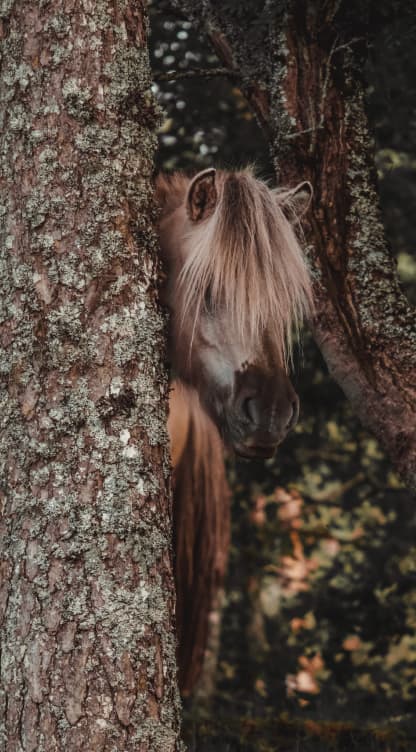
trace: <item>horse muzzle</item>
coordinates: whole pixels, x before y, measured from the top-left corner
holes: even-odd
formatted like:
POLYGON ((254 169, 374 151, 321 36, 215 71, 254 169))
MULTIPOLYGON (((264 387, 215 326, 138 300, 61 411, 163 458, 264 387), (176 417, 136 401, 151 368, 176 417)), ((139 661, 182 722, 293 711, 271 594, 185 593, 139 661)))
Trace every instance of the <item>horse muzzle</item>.
POLYGON ((237 455, 246 458, 269 459, 274 455, 278 447, 292 428, 296 425, 299 413, 299 401, 294 392, 284 408, 274 412, 273 418, 265 411, 260 412, 256 407, 253 399, 247 400, 239 412, 238 419, 233 421, 236 431, 232 432, 230 437, 232 446, 237 455))
POLYGON ((258 444, 238 442, 232 445, 235 453, 241 458, 248 459, 256 459, 263 460, 272 458, 276 452, 279 442, 271 444, 258 444))

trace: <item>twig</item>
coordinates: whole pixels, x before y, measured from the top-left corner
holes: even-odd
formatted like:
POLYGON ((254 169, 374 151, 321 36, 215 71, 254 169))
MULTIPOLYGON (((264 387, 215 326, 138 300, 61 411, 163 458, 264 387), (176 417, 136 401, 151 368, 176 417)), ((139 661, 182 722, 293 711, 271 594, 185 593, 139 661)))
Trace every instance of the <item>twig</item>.
POLYGON ((190 69, 182 71, 174 70, 170 70, 165 73, 155 74, 154 79, 155 83, 173 81, 184 79, 189 79, 197 77, 211 78, 220 76, 224 76, 235 79, 239 78, 240 75, 238 71, 233 71, 224 67, 220 67, 216 68, 210 68, 206 69, 200 68, 190 69))
POLYGON ((347 48, 351 48, 351 46, 360 42, 366 41, 365 37, 356 37, 345 43, 338 46, 333 49, 332 54, 334 54, 343 49, 347 48))
POLYGON ((310 133, 314 134, 308 151, 312 153, 316 139, 316 132, 324 127, 325 113, 325 104, 332 64, 332 60, 335 54, 342 50, 347 48, 350 49, 352 45, 357 44, 365 39, 362 37, 355 37, 348 42, 337 46, 339 38, 338 35, 334 41, 328 56, 325 66, 325 72, 320 99, 319 106, 320 117, 319 122, 308 128, 290 133, 285 136, 285 140, 290 140, 295 139, 305 134, 310 133))
POLYGON ((314 133, 319 129, 323 127, 323 123, 319 123, 317 126, 313 126, 299 131, 294 131, 284 136, 284 140, 290 140, 295 139, 301 136, 302 135, 309 133, 314 133))

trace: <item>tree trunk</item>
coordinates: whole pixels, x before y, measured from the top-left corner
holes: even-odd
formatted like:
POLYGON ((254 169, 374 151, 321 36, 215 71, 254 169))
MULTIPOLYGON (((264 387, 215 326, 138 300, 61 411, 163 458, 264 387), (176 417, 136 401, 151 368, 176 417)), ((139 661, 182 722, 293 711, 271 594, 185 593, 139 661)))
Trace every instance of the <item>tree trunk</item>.
POLYGON ((1 459, 2 537, 0 620, 2 631, 1 748, 11 752, 130 750, 151 752, 179 750, 179 702, 176 682, 169 466, 166 431, 167 377, 164 366, 164 320, 156 303, 157 247, 154 232, 151 178, 158 111, 151 94, 147 48, 147 20, 142 0, 100 0, 75 4, 69 0, 38 4, 22 0, 3 4, 0 31, 2 41, 1 112, 2 267, 0 309, 2 401, 1 459))
POLYGON ((306 179, 313 184, 314 196, 307 234, 315 279, 316 311, 312 324, 314 334, 332 374, 344 391, 364 425, 371 429, 388 452, 395 466, 409 485, 416 487, 416 315, 400 290, 392 257, 386 241, 380 215, 372 146, 369 135, 364 103, 364 69, 366 48, 374 21, 370 17, 371 3, 343 3, 338 0, 296 0, 262 4, 231 1, 221 4, 208 0, 174 0, 174 5, 207 32, 222 62, 239 76, 240 84, 268 135, 279 182, 291 185, 306 179))

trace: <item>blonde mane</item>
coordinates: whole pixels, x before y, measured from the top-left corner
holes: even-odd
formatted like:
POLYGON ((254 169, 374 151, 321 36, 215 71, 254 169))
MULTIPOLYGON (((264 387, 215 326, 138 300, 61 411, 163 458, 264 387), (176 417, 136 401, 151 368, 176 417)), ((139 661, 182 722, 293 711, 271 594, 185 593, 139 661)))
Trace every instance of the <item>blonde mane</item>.
MULTIPOLYGON (((207 219, 193 224, 182 240, 187 249, 185 262, 180 274, 179 285, 183 298, 183 314, 197 317, 207 303, 211 311, 226 310, 230 324, 237 336, 249 345, 259 341, 259 335, 266 331, 274 348, 281 352, 283 362, 287 362, 291 356, 293 332, 297 331, 304 316, 312 307, 311 283, 308 268, 294 230, 283 209, 285 191, 272 191, 266 184, 255 177, 251 168, 238 172, 217 172, 216 182, 218 198, 214 211, 207 219)), ((165 196, 165 212, 170 213, 183 203, 190 180, 180 173, 159 182, 159 197, 165 196)))

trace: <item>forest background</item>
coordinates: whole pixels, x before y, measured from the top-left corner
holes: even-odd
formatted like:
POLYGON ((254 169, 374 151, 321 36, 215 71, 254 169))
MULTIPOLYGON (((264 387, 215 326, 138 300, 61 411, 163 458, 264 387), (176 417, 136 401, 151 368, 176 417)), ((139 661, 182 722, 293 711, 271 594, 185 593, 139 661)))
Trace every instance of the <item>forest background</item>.
MULTIPOLYGON (((248 464, 229 457, 229 477, 233 491, 233 530, 214 695, 209 706, 203 699, 189 704, 184 729, 191 749, 217 750, 332 749, 410 748, 416 743, 415 703, 416 699, 416 524, 414 496, 402 485, 376 440, 361 427, 338 386, 331 378, 311 336, 306 330, 295 361, 295 381, 302 404, 300 423, 273 459, 263 464, 248 464), (275 746, 280 733, 283 746, 275 746)), ((264 136, 242 94, 230 77, 214 74, 221 65, 207 40, 196 34, 189 21, 173 13, 168 4, 156 0, 151 7, 151 53, 157 93, 167 115, 160 132, 159 170, 196 170, 213 165, 233 169, 252 163, 261 177, 271 180, 273 173, 264 136)), ((396 13, 374 30, 367 68, 367 112, 373 133, 381 203, 386 232, 396 258, 401 283, 410 301, 416 304, 416 136, 416 15, 410 3, 398 3, 396 13)))

